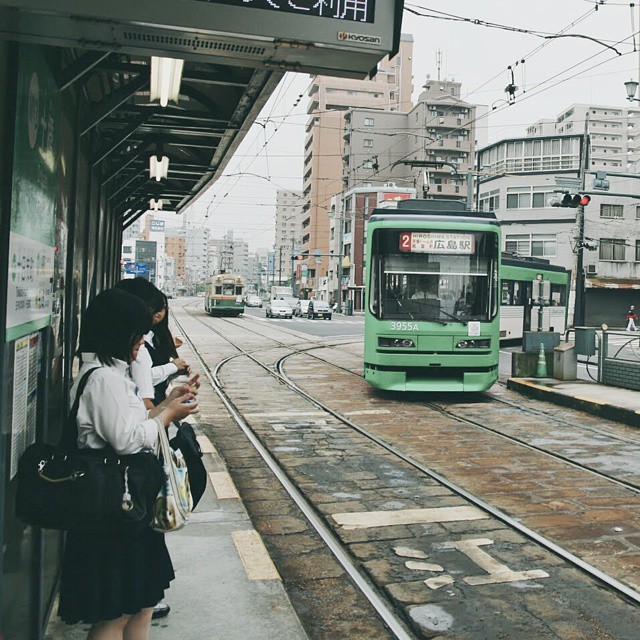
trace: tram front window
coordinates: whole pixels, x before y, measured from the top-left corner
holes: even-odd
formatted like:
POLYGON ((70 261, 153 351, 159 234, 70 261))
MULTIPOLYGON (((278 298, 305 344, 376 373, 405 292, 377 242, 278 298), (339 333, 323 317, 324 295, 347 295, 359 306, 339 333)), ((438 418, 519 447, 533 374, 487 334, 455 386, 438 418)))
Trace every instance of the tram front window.
POLYGON ((496 292, 497 280, 497 246, 492 234, 476 233, 473 252, 465 255, 393 251, 398 245, 394 238, 384 239, 393 232, 385 229, 383 239, 375 243, 382 251, 374 254, 371 269, 370 291, 371 311, 379 318, 385 320, 420 320, 442 322, 490 321, 497 312, 496 292))

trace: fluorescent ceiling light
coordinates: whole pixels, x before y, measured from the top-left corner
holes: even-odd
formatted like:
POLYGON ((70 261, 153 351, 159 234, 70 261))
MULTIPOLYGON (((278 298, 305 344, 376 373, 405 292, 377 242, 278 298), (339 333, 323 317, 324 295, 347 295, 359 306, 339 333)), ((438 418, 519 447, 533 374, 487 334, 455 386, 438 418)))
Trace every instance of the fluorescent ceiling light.
POLYGON ((157 182, 162 179, 166 179, 168 175, 169 161, 168 156, 164 155, 163 156, 151 155, 149 161, 149 166, 150 178, 155 178, 157 182))
POLYGON ((151 102, 159 101, 161 107, 166 107, 169 101, 178 102, 180 91, 180 86, 184 63, 184 60, 178 59, 152 56, 151 61, 150 98, 151 102))
POLYGON ((163 200, 161 199, 155 200, 157 199, 151 199, 149 203, 149 208, 156 211, 164 209, 163 208, 163 200))

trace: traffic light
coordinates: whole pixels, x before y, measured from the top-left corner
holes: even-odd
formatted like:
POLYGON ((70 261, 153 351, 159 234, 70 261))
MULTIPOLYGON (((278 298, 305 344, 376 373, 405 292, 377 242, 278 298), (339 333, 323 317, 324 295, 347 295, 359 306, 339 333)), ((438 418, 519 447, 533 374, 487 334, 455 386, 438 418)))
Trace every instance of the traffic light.
POLYGON ((561 207, 576 208, 579 206, 587 206, 591 200, 591 196, 584 194, 573 194, 566 192, 561 193, 556 193, 549 201, 550 205, 556 207, 561 207))

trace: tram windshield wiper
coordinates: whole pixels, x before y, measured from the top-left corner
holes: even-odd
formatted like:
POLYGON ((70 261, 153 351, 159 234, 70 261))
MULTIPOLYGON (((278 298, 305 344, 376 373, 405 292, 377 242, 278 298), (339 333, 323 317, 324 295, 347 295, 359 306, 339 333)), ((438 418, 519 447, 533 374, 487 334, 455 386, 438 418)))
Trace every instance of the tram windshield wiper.
MULTIPOLYGON (((425 306, 431 308, 438 309, 439 313, 446 316, 448 318, 450 318, 456 322, 463 324, 465 326, 467 326, 468 322, 459 318, 456 316, 445 311, 440 308, 439 304, 434 304, 424 300, 414 300, 421 306, 425 306)), ((448 323, 440 319, 436 320, 431 320, 445 325, 448 323)))

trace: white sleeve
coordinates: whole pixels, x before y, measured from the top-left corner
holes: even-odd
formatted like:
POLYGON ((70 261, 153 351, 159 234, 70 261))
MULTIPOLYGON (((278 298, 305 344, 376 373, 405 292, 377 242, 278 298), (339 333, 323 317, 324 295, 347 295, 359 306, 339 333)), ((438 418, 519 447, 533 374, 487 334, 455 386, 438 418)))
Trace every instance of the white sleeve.
POLYGON ((121 456, 155 448, 158 436, 158 422, 156 418, 147 418, 147 413, 140 399, 131 397, 127 393, 125 378, 104 375, 89 381, 80 401, 79 414, 91 425, 100 438, 106 442, 121 456), (139 406, 132 407, 132 400, 139 403, 139 406))
POLYGON ((156 366, 152 367, 151 372, 152 384, 154 386, 163 382, 170 376, 178 371, 178 367, 172 361, 163 365, 156 366))
POLYGON ((130 365, 130 369, 131 377, 138 388, 139 395, 144 399, 153 399, 155 395, 154 384, 152 376, 152 359, 144 343, 139 349, 137 357, 130 365))

